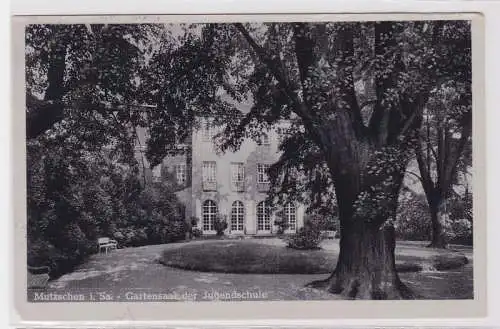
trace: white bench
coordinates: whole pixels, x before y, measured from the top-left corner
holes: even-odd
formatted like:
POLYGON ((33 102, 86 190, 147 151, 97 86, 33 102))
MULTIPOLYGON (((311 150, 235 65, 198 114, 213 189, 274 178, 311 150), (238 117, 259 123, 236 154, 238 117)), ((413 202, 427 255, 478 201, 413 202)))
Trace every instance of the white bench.
POLYGON ((98 241, 99 253, 101 253, 103 251, 107 254, 109 250, 113 250, 118 248, 117 247, 118 244, 116 240, 113 240, 107 237, 101 237, 103 238, 99 238, 98 241))
POLYGON ((326 230, 328 231, 322 231, 321 234, 322 232, 322 237, 325 239, 335 239, 336 235, 336 231, 326 230))

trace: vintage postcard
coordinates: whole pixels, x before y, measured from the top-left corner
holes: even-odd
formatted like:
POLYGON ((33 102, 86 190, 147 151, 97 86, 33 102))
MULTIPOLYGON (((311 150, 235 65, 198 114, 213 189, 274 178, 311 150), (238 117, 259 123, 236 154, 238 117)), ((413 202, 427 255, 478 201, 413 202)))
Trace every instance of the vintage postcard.
POLYGON ((271 318, 412 317, 469 317, 486 315, 484 173, 473 169, 484 166, 483 47, 482 17, 470 14, 422 15, 295 15, 16 17, 13 24, 15 45, 14 68, 16 164, 15 191, 16 310, 24 320, 153 320, 271 318))

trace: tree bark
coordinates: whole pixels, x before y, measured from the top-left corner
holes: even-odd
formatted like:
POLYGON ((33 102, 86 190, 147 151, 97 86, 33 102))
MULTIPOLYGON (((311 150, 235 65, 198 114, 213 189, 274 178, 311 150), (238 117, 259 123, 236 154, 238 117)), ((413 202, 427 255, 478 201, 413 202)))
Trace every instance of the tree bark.
POLYGON ((427 247, 434 248, 440 248, 444 249, 448 247, 448 243, 445 229, 446 221, 447 216, 448 216, 445 205, 447 200, 443 200, 434 205, 430 205, 431 223, 431 242, 427 247))
MULTIPOLYGON (((339 208, 341 232, 340 253, 336 269, 328 279, 310 284, 319 287, 325 287, 328 291, 341 294, 349 298, 374 299, 393 299, 412 298, 413 294, 401 283, 395 268, 394 254, 395 240, 394 228, 386 221, 394 216, 399 192, 409 156, 405 150, 413 149, 409 144, 411 132, 420 126, 421 108, 416 104, 404 108, 408 118, 404 119, 395 111, 386 112, 388 123, 380 132, 380 117, 371 120, 370 126, 377 127, 374 134, 369 134, 359 113, 353 78, 352 60, 354 53, 351 30, 342 28, 337 36, 339 52, 336 88, 341 91, 328 94, 329 100, 319 111, 313 110, 310 103, 302 101, 295 91, 300 86, 294 86, 279 61, 270 55, 257 44, 242 24, 235 24, 238 29, 287 94, 296 114, 301 118, 307 131, 323 153, 334 183, 339 208)), ((315 66, 311 61, 315 53, 310 34, 304 33, 305 25, 297 24, 294 31, 294 39, 298 47, 296 51, 304 96, 309 92, 309 79, 315 81, 308 72, 315 66)), ((375 35, 392 40, 393 23, 383 23, 376 26, 375 35)), ((391 81, 397 78, 402 61, 398 59, 394 73, 379 85, 380 99, 383 89, 387 89, 391 81)), ((385 53, 384 46, 378 50, 385 53)))
POLYGON ((374 152, 366 152, 366 145, 361 144, 356 148, 349 151, 357 150, 357 157, 342 155, 341 159, 350 159, 353 163, 348 167, 346 163, 342 163, 342 168, 351 168, 341 174, 335 173, 337 162, 330 164, 335 181, 341 226, 340 253, 335 270, 328 279, 311 283, 311 287, 322 288, 332 293, 339 294, 348 299, 411 299, 416 297, 409 288, 404 285, 399 278, 395 265, 395 231, 390 219, 394 217, 399 193, 409 156, 403 144, 382 148, 374 152))
POLYGON ((395 267, 395 228, 390 224, 381 227, 368 223, 358 223, 351 225, 345 225, 353 220, 348 218, 341 219, 344 224, 341 228, 340 253, 335 270, 329 278, 325 280, 312 282, 309 287, 321 288, 335 294, 339 294, 347 299, 367 299, 384 300, 413 299, 417 297, 400 279, 395 267))
POLYGON ((333 293, 340 294, 346 298, 367 299, 406 299, 415 297, 412 293, 400 280, 395 265, 395 235, 393 226, 388 225, 380 228, 373 225, 362 224, 343 229, 340 245, 340 254, 334 274, 329 281, 327 289, 333 293))

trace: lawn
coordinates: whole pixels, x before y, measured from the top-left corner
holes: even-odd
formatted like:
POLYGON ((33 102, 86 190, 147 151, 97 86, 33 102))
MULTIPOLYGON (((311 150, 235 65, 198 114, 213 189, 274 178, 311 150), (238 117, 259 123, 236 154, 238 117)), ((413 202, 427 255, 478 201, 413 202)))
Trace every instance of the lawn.
MULTIPOLYGON (((212 240, 188 243, 178 248, 164 250, 159 261, 164 265, 176 268, 202 272, 231 273, 276 274, 326 274, 331 272, 335 266, 338 255, 338 248, 325 248, 317 250, 297 250, 288 248, 282 243, 274 241, 244 240, 235 241, 223 240, 216 241, 212 240)), ((459 268, 468 263, 467 257, 459 252, 449 250, 445 251, 425 248, 418 245, 410 245, 396 250, 396 267, 399 272, 418 272, 424 270, 446 270, 459 268)))
MULTIPOLYGON (((95 254, 71 273, 65 275, 49 283, 48 291, 63 293, 74 290, 102 290, 119 297, 132 288, 182 294, 199 294, 196 300, 203 301, 205 292, 215 291, 222 292, 243 291, 264 291, 268 293, 266 300, 326 300, 339 299, 339 295, 333 295, 321 290, 305 287, 309 282, 326 278, 325 274, 252 274, 232 273, 189 271, 160 264, 158 260, 164 257, 166 250, 172 250, 172 254, 180 254, 180 249, 196 247, 196 251, 213 248, 208 244, 214 243, 218 245, 221 241, 195 241, 119 249, 108 254, 95 254)), ((472 247, 460 248, 461 252, 469 257, 470 263, 455 270, 410 272, 401 273, 401 280, 425 299, 472 299, 474 290, 473 276, 472 247)), ((451 252, 425 248, 425 242, 412 242, 402 241, 397 244, 396 250, 398 263, 406 261, 415 262, 420 258, 422 262, 427 261, 437 254, 447 254, 451 252)), ((284 242, 276 238, 235 241, 223 241, 227 243, 237 243, 246 246, 251 246, 248 242, 258 243, 257 250, 267 249, 274 245, 273 250, 284 248, 284 242)), ((326 254, 332 262, 329 266, 335 266, 336 253, 338 252, 338 240, 329 240, 322 243, 323 249, 306 254, 311 255, 326 254)), ((32 298, 33 294, 28 293, 28 298, 32 298)), ((293 250, 284 250, 296 254, 293 250)), ((213 261, 211 256, 207 261, 213 261)))

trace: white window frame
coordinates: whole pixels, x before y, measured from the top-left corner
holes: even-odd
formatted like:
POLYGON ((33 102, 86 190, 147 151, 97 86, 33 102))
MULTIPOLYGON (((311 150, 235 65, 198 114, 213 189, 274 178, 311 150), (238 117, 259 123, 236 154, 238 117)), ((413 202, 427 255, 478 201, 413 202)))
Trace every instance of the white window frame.
POLYGON ((260 233, 270 233, 272 228, 272 210, 268 202, 264 201, 257 203, 256 215, 257 221, 257 232, 260 233))
POLYGON ((153 182, 160 182, 161 180, 161 170, 162 168, 161 163, 153 168, 152 169, 152 176, 153 182))
POLYGON ((203 141, 207 142, 211 142, 215 134, 215 128, 212 122, 211 121, 207 119, 208 120, 203 121, 202 126, 202 137, 203 141))
POLYGON ((263 134, 257 138, 257 142, 256 142, 258 146, 269 146, 270 144, 270 138, 268 134, 265 133, 263 134))
POLYGON ((239 183, 244 184, 245 180, 245 166, 243 162, 232 162, 231 165, 231 183, 234 187, 235 186, 239 183))
POLYGON ((263 134, 262 139, 262 145, 270 145, 270 138, 268 134, 263 134))
POLYGON ((175 165, 176 179, 178 185, 185 185, 187 180, 187 167, 186 163, 180 163, 175 165))
POLYGON ((285 204, 284 210, 284 214, 286 222, 288 225, 287 231, 294 232, 297 230, 297 207, 292 202, 288 202, 290 203, 285 204), (293 222, 293 227, 292 225, 293 222))
POLYGON ((245 207, 243 202, 239 200, 237 200, 232 203, 231 210, 231 224, 230 222, 232 232, 242 232, 244 231, 245 221, 245 207))
POLYGON ((203 232, 213 232, 215 231, 214 227, 214 223, 218 212, 218 206, 216 202, 212 200, 208 199, 203 202, 202 207, 202 220, 201 227, 203 232))
POLYGON ((202 166, 202 178, 203 182, 211 183, 215 183, 217 180, 217 165, 216 161, 203 161, 202 166))
POLYGON ((263 184, 265 184, 270 183, 269 176, 267 172, 270 166, 269 164, 258 163, 257 166, 257 182, 263 184))

